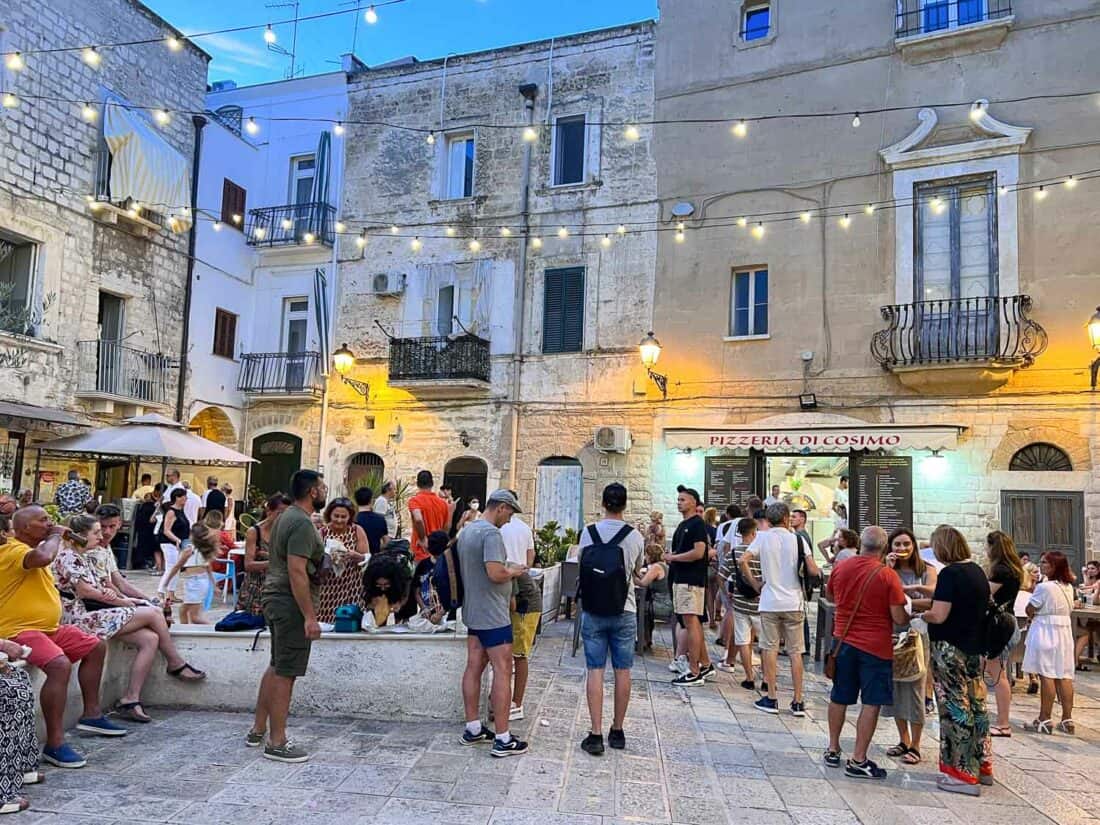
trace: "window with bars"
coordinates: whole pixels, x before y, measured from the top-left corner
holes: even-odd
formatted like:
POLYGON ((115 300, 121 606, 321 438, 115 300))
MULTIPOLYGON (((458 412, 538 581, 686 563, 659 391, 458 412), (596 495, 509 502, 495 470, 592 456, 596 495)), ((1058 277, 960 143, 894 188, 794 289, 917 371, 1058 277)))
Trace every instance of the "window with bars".
POLYGON ((221 223, 243 231, 246 206, 246 190, 226 177, 223 181, 221 223))
POLYGON ((768 269, 760 267, 742 270, 736 270, 732 273, 729 337, 736 338, 748 338, 768 335, 768 269))
POLYGON ((215 312, 215 324, 212 354, 231 359, 235 357, 237 315, 219 308, 215 312))
POLYGON ((583 347, 584 294, 585 271, 583 267, 547 269, 544 276, 543 353, 580 352, 583 347))
POLYGON ((1009 471, 1046 471, 1063 472, 1072 470, 1072 463, 1068 455, 1061 449, 1051 444, 1038 442, 1027 445, 1016 452, 1012 457, 1009 464, 1009 471))

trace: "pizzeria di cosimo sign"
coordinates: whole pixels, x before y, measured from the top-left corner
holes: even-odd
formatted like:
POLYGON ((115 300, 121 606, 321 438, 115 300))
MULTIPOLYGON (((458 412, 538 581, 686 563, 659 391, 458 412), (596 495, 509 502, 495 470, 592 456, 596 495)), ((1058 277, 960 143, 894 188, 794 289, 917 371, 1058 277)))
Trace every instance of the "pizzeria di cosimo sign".
POLYGON ((752 449, 776 452, 846 452, 850 450, 888 450, 911 449, 935 450, 956 448, 960 426, 942 426, 882 427, 861 427, 794 429, 770 428, 745 428, 718 430, 669 429, 664 432, 667 447, 681 449, 752 449))

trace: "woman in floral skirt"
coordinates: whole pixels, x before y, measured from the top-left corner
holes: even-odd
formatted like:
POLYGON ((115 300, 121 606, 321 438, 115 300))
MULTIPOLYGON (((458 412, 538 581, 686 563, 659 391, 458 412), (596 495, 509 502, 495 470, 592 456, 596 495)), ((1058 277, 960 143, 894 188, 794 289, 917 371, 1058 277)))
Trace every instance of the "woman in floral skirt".
POLYGON ((263 615, 262 598, 268 563, 269 542, 272 528, 278 515, 290 505, 289 499, 280 492, 265 500, 265 518, 248 529, 246 534, 243 566, 245 573, 239 592, 235 609, 252 613, 254 615, 263 615))
POLYGON ((349 499, 341 497, 333 500, 324 511, 324 524, 321 534, 326 543, 326 553, 330 553, 333 566, 325 571, 318 597, 317 621, 329 623, 334 622, 336 607, 347 604, 356 604, 365 610, 361 565, 369 553, 367 537, 362 528, 354 522, 357 507, 349 499))

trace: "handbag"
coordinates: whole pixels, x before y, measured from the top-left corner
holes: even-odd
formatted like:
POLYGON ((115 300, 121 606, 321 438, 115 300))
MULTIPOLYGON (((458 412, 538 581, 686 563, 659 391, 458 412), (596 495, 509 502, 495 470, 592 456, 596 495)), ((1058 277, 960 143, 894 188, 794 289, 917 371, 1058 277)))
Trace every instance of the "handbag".
POLYGON ((896 636, 893 651, 893 680, 899 682, 909 682, 918 680, 925 675, 925 651, 922 636, 910 628, 896 636))
POLYGON ((825 677, 832 681, 836 675, 836 660, 840 646, 847 636, 866 592, 871 582, 886 565, 880 565, 866 577, 861 587, 854 607, 849 617, 843 632, 840 637, 833 640, 832 646, 826 656, 823 670, 825 677))

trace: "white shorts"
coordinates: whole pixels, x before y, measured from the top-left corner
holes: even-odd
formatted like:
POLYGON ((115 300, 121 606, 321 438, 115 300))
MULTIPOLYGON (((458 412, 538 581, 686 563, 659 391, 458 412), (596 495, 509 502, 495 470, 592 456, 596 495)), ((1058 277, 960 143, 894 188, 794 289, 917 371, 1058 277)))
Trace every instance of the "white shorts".
POLYGON ((210 584, 208 576, 203 574, 182 577, 183 587, 183 604, 203 605, 207 596, 209 590, 210 584))
POLYGON ((759 615, 742 613, 735 610, 733 611, 734 623, 734 642, 735 646, 742 646, 752 644, 752 635, 755 630, 758 640, 761 634, 761 627, 759 615))

